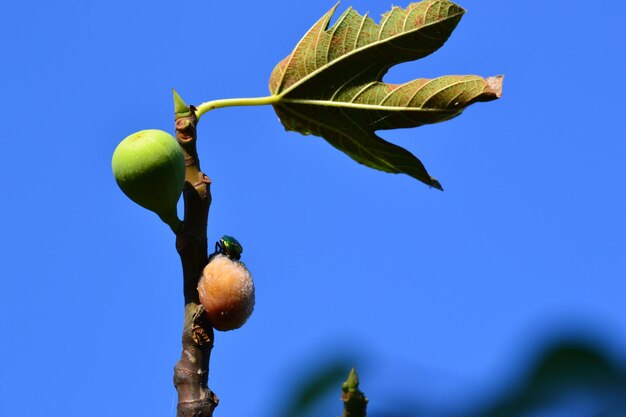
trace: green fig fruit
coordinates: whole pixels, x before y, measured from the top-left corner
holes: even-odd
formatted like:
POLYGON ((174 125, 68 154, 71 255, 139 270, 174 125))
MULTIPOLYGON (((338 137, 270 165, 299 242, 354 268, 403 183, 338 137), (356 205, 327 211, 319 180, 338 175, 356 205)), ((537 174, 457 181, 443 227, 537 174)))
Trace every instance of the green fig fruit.
POLYGON ((185 175, 185 162, 183 154, 175 138, 166 132, 159 130, 142 130, 127 137, 118 145, 113 154, 112 163, 113 173, 117 183, 123 192, 133 201, 141 206, 154 212, 176 232, 182 222, 178 219, 176 206, 184 185, 185 175))

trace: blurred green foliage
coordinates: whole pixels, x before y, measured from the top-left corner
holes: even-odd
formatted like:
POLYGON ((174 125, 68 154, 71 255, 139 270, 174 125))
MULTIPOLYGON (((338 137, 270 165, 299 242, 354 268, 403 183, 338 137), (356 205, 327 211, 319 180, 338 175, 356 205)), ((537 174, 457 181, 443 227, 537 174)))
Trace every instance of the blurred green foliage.
MULTIPOLYGON (((479 417, 515 417, 543 415, 547 416, 620 417, 626 416, 626 369, 595 343, 588 340, 561 340, 544 350, 530 365, 526 375, 519 380, 509 384, 508 392, 490 401, 491 405, 469 415, 479 417)), ((459 413, 458 416, 467 416, 467 413, 459 413)))
MULTIPOLYGON (((279 417, 302 417, 310 415, 314 410, 318 404, 329 396, 334 395, 338 401, 341 393, 341 386, 352 366, 347 359, 333 359, 333 360, 318 367, 318 369, 313 371, 307 371, 290 396, 283 412, 279 414, 279 417)), ((338 411, 334 414, 341 415, 341 403, 338 402, 338 411)))
MULTIPOLYGON (((569 338, 548 344, 528 362, 521 375, 501 383, 493 383, 493 392, 480 402, 481 406, 460 404, 456 401, 451 401, 440 410, 433 410, 431 406, 420 404, 418 400, 394 402, 395 406, 389 410, 381 411, 376 405, 377 399, 367 393, 367 380, 362 380, 364 393, 369 396, 372 410, 368 412, 368 417, 626 417, 626 368, 598 343, 586 338, 569 338), (456 404, 454 410, 449 410, 449 404, 456 404)), ((340 400, 341 384, 352 365, 346 360, 333 360, 304 375, 291 397, 292 401, 279 417, 303 417, 307 416, 334 417, 341 415, 342 405, 340 400), (319 409, 325 410, 321 415, 319 409)))

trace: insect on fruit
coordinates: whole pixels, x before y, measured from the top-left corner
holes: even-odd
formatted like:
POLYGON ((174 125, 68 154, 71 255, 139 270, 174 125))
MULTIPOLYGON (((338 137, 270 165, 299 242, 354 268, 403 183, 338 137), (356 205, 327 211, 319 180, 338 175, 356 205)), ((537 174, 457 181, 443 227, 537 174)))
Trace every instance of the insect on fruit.
POLYGON ((231 236, 223 235, 220 239, 215 245, 215 253, 221 253, 227 256, 231 259, 235 260, 239 260, 243 251, 242 246, 238 240, 231 236))

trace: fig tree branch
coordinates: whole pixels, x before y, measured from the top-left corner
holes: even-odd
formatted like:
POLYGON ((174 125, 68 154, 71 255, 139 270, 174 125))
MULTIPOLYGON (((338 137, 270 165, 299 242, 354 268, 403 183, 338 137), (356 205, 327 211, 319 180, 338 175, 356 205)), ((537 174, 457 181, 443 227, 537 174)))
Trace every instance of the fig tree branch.
POLYGON ((214 339, 213 327, 206 321, 203 308, 200 303, 197 288, 198 281, 208 260, 207 232, 208 214, 211 202, 210 179, 201 171, 196 146, 197 135, 196 131, 197 119, 195 109, 191 106, 181 111, 181 99, 175 93, 176 120, 176 139, 184 154, 186 168, 183 195, 185 207, 183 225, 176 237, 176 247, 182 262, 185 311, 182 338, 182 354, 174 369, 174 382, 178 395, 177 417, 212 417, 213 411, 218 403, 218 399, 208 386, 209 361, 214 339))

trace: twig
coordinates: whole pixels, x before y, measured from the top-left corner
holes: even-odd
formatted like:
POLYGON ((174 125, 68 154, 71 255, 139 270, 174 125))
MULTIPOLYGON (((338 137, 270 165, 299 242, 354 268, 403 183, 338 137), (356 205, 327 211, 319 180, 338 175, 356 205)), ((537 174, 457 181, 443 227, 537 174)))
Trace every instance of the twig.
POLYGON ((196 147, 196 130, 197 120, 194 107, 190 106, 185 113, 176 111, 176 138, 183 151, 186 163, 185 186, 183 193, 185 208, 183 226, 176 238, 176 247, 183 266, 185 314, 182 342, 182 353, 174 371, 174 382, 178 395, 177 417, 212 417, 213 411, 218 403, 218 398, 208 387, 209 362, 214 339, 213 327, 204 319, 204 311, 200 303, 197 288, 198 280, 208 260, 207 234, 208 213, 211 202, 210 179, 201 172, 196 147))
POLYGON ((344 409, 342 417, 365 417, 368 400, 363 393, 358 389, 359 383, 358 375, 353 367, 346 381, 342 385, 342 394, 341 398, 344 404, 344 409))

